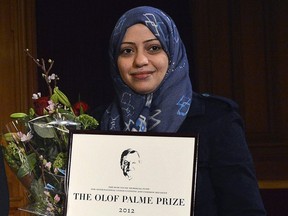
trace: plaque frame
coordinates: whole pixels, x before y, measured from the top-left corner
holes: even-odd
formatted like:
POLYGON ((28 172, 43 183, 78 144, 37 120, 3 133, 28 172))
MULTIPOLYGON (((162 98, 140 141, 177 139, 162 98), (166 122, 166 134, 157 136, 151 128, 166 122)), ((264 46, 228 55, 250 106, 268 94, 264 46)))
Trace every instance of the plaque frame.
POLYGON ((144 216, 148 215, 152 216, 161 215, 170 216, 175 215, 190 216, 194 215, 198 152, 198 135, 192 134, 123 132, 116 132, 77 130, 70 131, 67 169, 65 187, 66 198, 64 211, 66 216, 78 216, 80 213, 88 216, 97 214, 106 216, 119 215, 144 216), (136 164, 132 172, 133 163, 136 164), (129 162, 129 168, 126 167, 129 162))

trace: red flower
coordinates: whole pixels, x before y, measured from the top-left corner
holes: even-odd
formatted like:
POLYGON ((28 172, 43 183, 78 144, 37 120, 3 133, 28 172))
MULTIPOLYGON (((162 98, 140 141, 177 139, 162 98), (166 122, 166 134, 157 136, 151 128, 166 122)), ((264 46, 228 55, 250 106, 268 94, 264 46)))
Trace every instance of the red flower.
POLYGON ((73 105, 73 110, 75 114, 76 116, 77 114, 77 116, 86 112, 89 108, 88 104, 82 101, 80 101, 76 103, 73 105))
POLYGON ((39 98, 34 100, 34 108, 37 115, 43 115, 44 113, 45 108, 50 104, 48 104, 49 98, 50 97, 41 97, 39 98))

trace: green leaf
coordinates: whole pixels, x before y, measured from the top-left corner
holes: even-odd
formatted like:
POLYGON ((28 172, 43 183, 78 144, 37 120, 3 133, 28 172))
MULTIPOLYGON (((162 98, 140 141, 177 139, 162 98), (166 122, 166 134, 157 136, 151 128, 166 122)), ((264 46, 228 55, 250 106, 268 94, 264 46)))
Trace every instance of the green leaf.
POLYGON ((87 114, 81 114, 81 115, 77 117, 77 119, 81 124, 83 129, 95 129, 97 128, 99 124, 97 120, 91 116, 87 114))
POLYGON ((25 161, 24 163, 23 161, 23 163, 19 169, 17 173, 18 178, 21 178, 32 172, 35 166, 36 162, 36 155, 37 154, 33 153, 29 155, 28 155, 25 161))
POLYGON ((55 135, 54 128, 49 125, 47 125, 47 123, 43 121, 39 121, 35 122, 37 123, 33 122, 33 127, 35 131, 40 137, 45 138, 54 138, 55 135))
POLYGON ((52 94, 53 95, 49 98, 54 102, 52 103, 56 103, 55 104, 59 102, 58 97, 56 93, 52 94))
POLYGON ((31 172, 33 170, 35 166, 37 161, 36 158, 36 154, 35 153, 31 153, 31 154, 27 156, 27 160, 31 169, 31 172))
POLYGON ((30 107, 29 112, 30 117, 33 117, 35 115, 35 111, 32 107, 31 109, 30 107))
POLYGON ((5 133, 3 136, 5 140, 5 141, 10 142, 16 141, 14 139, 14 137, 13 135, 15 135, 15 133, 5 133))
POLYGON ((18 112, 20 113, 14 113, 10 115, 11 118, 16 119, 21 119, 27 117, 27 114, 26 113, 22 113, 18 112))
POLYGON ((56 94, 60 103, 61 103, 65 106, 67 107, 71 107, 71 104, 67 96, 60 90, 58 89, 60 88, 56 87, 53 89, 54 94, 56 94))

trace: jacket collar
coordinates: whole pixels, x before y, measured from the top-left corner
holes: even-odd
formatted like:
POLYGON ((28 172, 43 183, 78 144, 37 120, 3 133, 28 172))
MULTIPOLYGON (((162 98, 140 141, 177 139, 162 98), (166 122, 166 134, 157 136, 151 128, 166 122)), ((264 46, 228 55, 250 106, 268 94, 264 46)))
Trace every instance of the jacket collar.
POLYGON ((189 111, 187 115, 188 116, 194 116, 203 115, 205 112, 205 106, 203 102, 200 98, 201 98, 201 95, 197 94, 198 93, 193 92, 192 101, 189 111))

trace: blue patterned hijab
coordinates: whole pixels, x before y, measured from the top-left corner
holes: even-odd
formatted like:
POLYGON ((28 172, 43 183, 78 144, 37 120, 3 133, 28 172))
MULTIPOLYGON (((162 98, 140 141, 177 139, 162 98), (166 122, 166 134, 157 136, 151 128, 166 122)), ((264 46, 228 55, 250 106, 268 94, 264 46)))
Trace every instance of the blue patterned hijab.
POLYGON ((192 97, 192 87, 189 75, 189 67, 187 59, 185 47, 181 40, 177 29, 173 20, 166 14, 162 11, 152 7, 142 6, 130 10, 123 14, 118 21, 112 33, 110 41, 110 49, 109 51, 111 63, 111 74, 116 92, 117 96, 115 101, 107 108, 102 119, 101 126, 101 130, 122 131, 136 131, 143 132, 147 131, 160 132, 177 132, 182 123, 185 119, 191 103, 192 97), (169 59, 169 67, 163 80, 157 89, 153 92, 145 95, 137 93, 124 83, 117 67, 117 60, 120 50, 121 43, 128 27, 139 23, 146 25, 149 29, 157 38, 160 42, 169 59))

